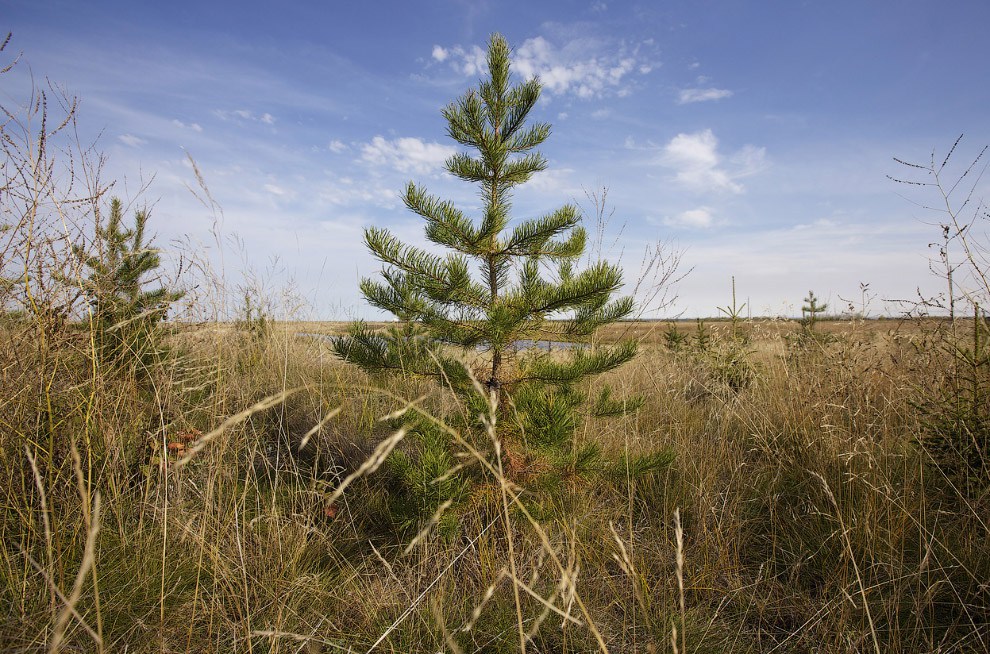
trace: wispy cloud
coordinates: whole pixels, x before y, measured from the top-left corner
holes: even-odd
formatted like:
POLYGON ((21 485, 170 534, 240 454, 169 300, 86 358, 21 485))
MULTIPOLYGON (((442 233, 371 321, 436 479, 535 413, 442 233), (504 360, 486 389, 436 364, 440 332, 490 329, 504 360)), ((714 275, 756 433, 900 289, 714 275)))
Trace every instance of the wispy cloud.
MULTIPOLYGON (((630 48, 620 44, 605 44, 598 39, 574 38, 559 48, 541 35, 527 40, 514 50, 512 64, 513 70, 524 78, 539 77, 546 92, 558 95, 568 94, 587 99, 615 95, 624 96, 630 92, 630 81, 634 76, 647 74, 657 65, 641 53, 645 42, 630 48)), ((438 45, 433 47, 432 58, 437 62, 446 62, 462 75, 471 76, 482 74, 486 67, 486 52, 478 45, 467 47, 457 45, 446 49, 438 45)))
POLYGON ((146 140, 131 134, 119 135, 118 139, 126 145, 130 147, 139 147, 147 143, 146 140))
POLYGON ((746 146, 728 158, 728 166, 723 165, 723 158, 718 151, 718 140, 710 129, 688 134, 682 133, 674 137, 664 148, 660 163, 665 166, 674 170, 674 179, 681 184, 693 190, 704 191, 708 190, 741 193, 745 188, 735 180, 755 174, 765 167, 765 149, 752 146, 746 146))
POLYGON ((734 178, 742 178, 757 174, 765 169, 768 165, 765 148, 751 145, 745 145, 729 157, 729 162, 732 167, 732 174, 734 178))
POLYGON ((349 149, 349 147, 342 141, 338 139, 332 139, 328 145, 328 149, 335 154, 339 154, 349 149))
MULTIPOLYGON (((731 276, 737 276, 741 296, 750 306, 754 315, 799 315, 801 300, 811 287, 837 309, 842 307, 835 301, 836 294, 856 294, 860 283, 867 282, 882 292, 882 297, 913 298, 920 280, 924 292, 930 292, 932 286, 926 281, 927 261, 916 244, 925 240, 924 225, 887 224, 861 220, 847 222, 825 218, 795 226, 741 231, 714 229, 705 233, 703 238, 694 240, 685 255, 685 265, 696 265, 700 274, 688 276, 680 286, 681 308, 694 315, 709 315, 716 306, 723 305, 727 283, 731 276)), ((891 304, 888 308, 896 312, 901 308, 891 304)), ((872 310, 883 311, 879 303, 872 310)))
POLYGON ((398 189, 382 184, 378 181, 369 179, 357 179, 347 176, 336 176, 332 174, 316 186, 316 194, 320 203, 336 207, 352 207, 358 210, 364 210, 368 205, 393 209, 398 205, 398 189))
POLYGON ((190 129, 196 132, 202 133, 203 129, 198 123, 185 123, 177 119, 172 120, 173 125, 181 129, 190 129))
POLYGON ((733 91, 727 89, 709 88, 690 88, 680 90, 678 97, 678 104, 685 104, 710 101, 716 101, 733 96, 733 91))
POLYGON ((714 220, 713 211, 710 207, 704 206, 682 212, 672 217, 668 217, 663 220, 664 224, 670 227, 696 229, 709 229, 713 224, 714 220))
POLYGON ((558 198, 578 194, 581 190, 580 185, 574 182, 573 178, 575 171, 569 168, 555 168, 538 172, 532 176, 526 186, 521 188, 519 193, 522 198, 528 193, 550 195, 558 198))
POLYGON ((259 115, 249 110, 245 109, 225 110, 217 109, 212 113, 218 118, 224 121, 237 120, 248 122, 260 122, 268 125, 272 125, 276 122, 276 118, 272 114, 265 112, 259 115))
POLYGON ((426 142, 419 138, 405 137, 389 140, 381 136, 375 136, 372 141, 361 147, 361 160, 373 165, 390 167, 400 172, 406 173, 429 174, 438 172, 448 158, 457 152, 455 147, 432 142, 426 142))
POLYGON ((449 59, 451 67, 465 76, 479 76, 486 67, 486 53, 480 46, 476 45, 467 48, 457 45, 447 49, 440 46, 434 46, 432 56, 434 60, 442 62, 449 59))

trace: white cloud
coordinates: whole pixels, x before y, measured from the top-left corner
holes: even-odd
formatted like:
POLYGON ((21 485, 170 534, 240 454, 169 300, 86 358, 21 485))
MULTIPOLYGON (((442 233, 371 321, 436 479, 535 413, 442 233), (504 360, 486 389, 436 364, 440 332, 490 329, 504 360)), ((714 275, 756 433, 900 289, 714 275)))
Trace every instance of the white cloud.
POLYGON ((742 191, 741 187, 732 182, 727 172, 718 168, 719 158, 717 151, 717 140, 712 131, 708 129, 694 134, 678 134, 665 147, 662 162, 667 166, 676 170, 675 179, 686 186, 701 188, 709 187, 721 190, 742 191))
MULTIPOLYGON (((527 40, 514 51, 512 65, 514 72, 527 79, 538 75, 545 91, 555 94, 572 94, 582 98, 596 98, 611 94, 626 95, 629 91, 628 84, 633 74, 646 75, 655 65, 640 55, 641 46, 650 44, 642 43, 631 49, 624 47, 605 48, 598 39, 575 39, 558 48, 541 35, 527 40)), ((458 45, 448 49, 434 45, 433 58, 439 61, 450 59, 450 65, 460 73, 470 76, 482 74, 487 68, 485 51, 477 45, 466 48, 458 45)))
POLYGON ((689 134, 682 133, 675 136, 665 147, 659 163, 675 171, 675 180, 685 186, 695 190, 729 191, 735 193, 741 193, 745 188, 734 180, 757 173, 765 167, 765 149, 747 145, 729 158, 730 168, 722 166, 722 158, 718 151, 718 140, 709 128, 700 132, 689 134))
POLYGON ((428 143, 419 138, 405 137, 395 139, 390 141, 381 136, 375 136, 371 142, 361 147, 361 160, 374 165, 385 165, 403 173, 431 174, 442 167, 447 158, 456 153, 456 148, 434 142, 428 143))
POLYGON ((685 211, 673 217, 668 217, 663 220, 664 224, 671 227, 689 228, 698 229, 706 229, 711 227, 713 223, 713 212, 711 208, 704 206, 694 209, 685 211))
POLYGON ((282 196, 286 195, 286 191, 282 188, 274 184, 268 183, 264 185, 264 189, 270 193, 278 196, 282 196))
POLYGON ((335 154, 339 154, 349 149, 347 145, 343 141, 336 139, 332 139, 328 145, 328 149, 335 154))
POLYGON ((619 86, 625 76, 634 70, 637 63, 632 57, 619 58, 601 57, 593 57, 583 60, 575 60, 557 51, 544 37, 536 37, 527 40, 518 48, 513 64, 514 69, 524 78, 539 76, 545 88, 552 92, 562 94, 573 93, 582 98, 600 97, 608 90, 619 86))
POLYGON ((397 189, 384 186, 372 180, 361 180, 360 183, 347 176, 335 178, 331 173, 326 180, 316 186, 316 193, 320 203, 340 207, 355 207, 363 211, 370 205, 381 208, 393 210, 399 205, 397 189))
POLYGON ((600 120, 606 118, 611 114, 611 110, 606 108, 602 108, 594 111, 590 114, 593 119, 600 120))
POLYGON ((598 1, 593 3, 591 7, 591 12, 602 13, 606 11, 608 7, 607 3, 602 1, 598 1))
POLYGON ((579 185, 575 184, 572 179, 575 170, 567 168, 554 168, 535 173, 524 187, 520 187, 520 194, 529 193, 547 194, 558 196, 570 194, 575 195, 581 190, 579 185))
POLYGON ((562 120, 560 121, 567 120, 568 116, 570 115, 566 112, 559 112, 557 116, 558 120, 562 120))
MULTIPOLYGON (((447 60, 452 54, 455 59, 451 59, 451 66, 456 70, 464 75, 469 76, 480 75, 487 67, 487 60, 485 51, 476 45, 466 49, 458 45, 448 49, 439 48, 444 52, 443 57, 440 61, 447 60)), ((434 46, 434 58, 437 51, 438 46, 434 46)))
POLYGON ((733 96, 733 91, 727 89, 707 88, 692 88, 679 90, 678 104, 685 104, 708 101, 715 101, 733 96))
POLYGON ((192 129, 193 131, 201 133, 204 129, 197 123, 192 123, 186 124, 179 120, 175 119, 172 122, 172 124, 181 129, 192 129))
POLYGON ((125 134, 118 137, 121 142, 130 147, 139 147, 147 143, 146 140, 131 134, 125 134))
POLYGON ((265 112, 258 116, 251 111, 246 109, 224 110, 217 109, 213 111, 213 114, 222 120, 227 121, 233 119, 238 119, 242 121, 260 122, 266 124, 271 125, 276 122, 276 118, 272 114, 265 112))

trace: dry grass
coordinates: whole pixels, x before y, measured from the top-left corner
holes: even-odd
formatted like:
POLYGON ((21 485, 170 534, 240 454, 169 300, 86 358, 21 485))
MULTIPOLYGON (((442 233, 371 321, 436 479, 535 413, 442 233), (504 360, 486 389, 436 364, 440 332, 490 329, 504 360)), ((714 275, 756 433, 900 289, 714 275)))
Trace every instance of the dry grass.
POLYGON ((29 325, 10 323, 4 326, 2 397, 0 611, 0 640, 8 651, 432 651, 664 651, 980 651, 990 645, 986 497, 962 498, 941 482, 916 443, 923 427, 915 406, 947 363, 911 345, 923 332, 852 328, 839 340, 807 349, 791 344, 778 324, 751 324, 745 359, 755 372, 749 386, 733 391, 710 353, 671 352, 648 342, 635 362, 599 381, 646 398, 638 412, 616 420, 585 423, 574 446, 594 439, 611 456, 674 452, 674 464, 644 475, 606 472, 572 478, 560 504, 534 516, 526 488, 519 488, 498 469, 501 458, 449 437, 481 480, 451 529, 440 529, 441 515, 425 521, 412 547, 390 512, 390 468, 360 467, 395 430, 380 419, 413 401, 439 420, 457 408, 450 398, 416 383, 378 385, 330 356, 320 341, 296 336, 316 326, 287 323, 259 336, 219 325, 177 329, 171 338, 173 356, 149 384, 86 365, 85 340, 71 334, 40 348, 29 325))
MULTIPOLYGON (((600 340, 636 339, 642 346, 635 361, 594 381, 645 401, 620 419, 584 421, 573 436, 572 457, 526 471, 511 448, 520 426, 499 424, 479 385, 480 419, 466 419, 465 400, 415 379, 371 379, 333 357, 317 334, 340 334, 343 324, 267 320, 271 314, 297 316, 294 306, 276 312, 247 272, 243 287, 232 287, 200 249, 190 248, 182 262, 207 318, 164 326, 159 360, 148 368, 101 363, 81 284, 87 273, 71 246, 89 246, 98 209, 109 187, 100 181, 101 155, 75 138, 76 101, 51 86, 35 89, 22 107, 4 106, 0 246, 0 650, 6 652, 659 652, 985 652, 990 650, 990 467, 982 451, 977 476, 961 479, 932 432, 986 442, 987 358, 985 341, 938 321, 818 321, 819 337, 802 336, 793 320, 741 322, 709 321, 708 342, 699 341, 695 323, 625 322, 607 328, 600 340), (406 429, 410 414, 431 428, 441 447, 406 429), (672 328, 688 337, 676 352, 666 348, 672 328)), ((987 261, 952 208, 944 248, 956 241, 985 289, 987 261)), ((660 264, 655 291, 667 290, 678 258, 659 247, 646 253, 660 264)), ((223 216, 192 163, 216 231, 223 216)), ((604 195, 594 196, 602 241, 604 195)), ((220 262, 226 238, 213 231, 220 262)))

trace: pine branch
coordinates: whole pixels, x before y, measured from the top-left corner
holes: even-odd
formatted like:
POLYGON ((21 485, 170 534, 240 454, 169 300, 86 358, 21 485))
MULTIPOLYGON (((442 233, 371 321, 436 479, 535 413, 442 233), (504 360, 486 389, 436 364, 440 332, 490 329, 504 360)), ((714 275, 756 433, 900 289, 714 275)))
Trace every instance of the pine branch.
POLYGON ((394 327, 383 333, 374 331, 361 321, 353 325, 347 335, 330 338, 331 349, 341 358, 356 365, 370 374, 400 373, 412 376, 434 378, 457 389, 464 388, 471 382, 462 363, 445 355, 434 346, 434 342, 427 333, 410 323, 400 327, 394 327))
POLYGON ((618 367, 634 358, 637 351, 636 341, 626 341, 616 346, 591 349, 587 348, 579 348, 575 350, 571 360, 563 362, 553 360, 547 355, 528 362, 518 379, 518 383, 539 382, 558 385, 574 383, 590 376, 598 375, 618 367))
POLYGON ((559 252, 564 252, 571 256, 577 256, 584 249, 585 235, 584 230, 576 227, 580 222, 580 215, 578 209, 572 205, 565 205, 552 213, 538 219, 526 221, 516 226, 501 252, 513 256, 539 257, 544 256, 560 256, 559 252), (561 243, 547 247, 549 242, 569 230, 573 230, 565 246, 561 243))

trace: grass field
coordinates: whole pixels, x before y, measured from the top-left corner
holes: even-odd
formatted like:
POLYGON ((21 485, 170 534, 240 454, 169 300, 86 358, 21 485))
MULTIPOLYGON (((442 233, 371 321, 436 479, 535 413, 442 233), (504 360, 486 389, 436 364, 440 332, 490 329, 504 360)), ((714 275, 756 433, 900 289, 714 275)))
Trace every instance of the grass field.
MULTIPOLYGON (((609 259, 607 189, 586 194, 592 215, 570 204, 537 220, 510 220, 509 191, 548 164, 530 151, 550 135, 549 124, 518 131, 539 97, 537 80, 508 91, 510 45, 493 34, 487 59, 492 81, 447 107, 448 135, 482 155, 448 157, 448 174, 482 184, 480 224, 410 184, 402 202, 426 220, 426 240, 459 255, 447 257, 405 244, 360 213, 343 219, 347 231, 362 225, 366 247, 384 266, 380 280, 360 284, 367 304, 412 322, 352 327, 339 323, 272 320, 306 314, 309 305, 274 258, 269 273, 255 272, 242 240, 223 231, 224 215, 195 161, 186 159, 210 228, 157 248, 138 189, 100 179, 106 157, 77 129, 77 100, 53 82, 32 84, 24 104, 2 100, 0 202, 0 652, 261 653, 338 652, 947 653, 990 652, 990 267, 980 187, 984 149, 953 183, 943 171, 959 142, 928 165, 908 164, 908 184, 930 193, 929 267, 939 290, 918 300, 911 313, 952 318, 829 319, 812 291, 803 301, 802 320, 743 319, 734 283, 723 320, 621 321, 673 306, 681 254, 661 242, 646 246, 636 281, 609 259), (577 348, 559 334, 592 334, 577 348)), ((723 176, 710 129, 702 135, 704 176, 723 176)), ((322 302, 349 296, 327 278, 318 291, 322 302)), ((862 313, 876 295, 860 284, 862 313)), ((119 137, 128 147, 149 142, 130 133, 119 137)), ((6 76, 20 57, 12 54, 0 69, 6 76)))
MULTIPOLYGON (((970 325, 961 322, 953 338, 946 322, 821 322, 824 337, 802 340, 793 321, 754 321, 731 339, 728 323, 711 322, 708 343, 692 341, 697 324, 678 323, 688 338, 675 351, 665 346, 664 323, 621 323, 602 339, 637 337, 643 344, 634 362, 596 381, 645 399, 636 411, 615 420, 586 420, 573 438, 574 457, 593 441, 603 453, 590 468, 575 460, 549 483, 539 471, 505 472, 491 453, 449 458, 449 466, 473 468, 474 481, 456 505, 412 523, 397 509, 409 487, 401 484, 395 456, 417 463, 418 443, 394 438, 397 422, 381 419, 411 402, 447 424, 462 410, 455 398, 413 379, 371 379, 331 355, 325 343, 299 333, 333 333, 339 324, 275 323, 255 332, 232 324, 175 328, 168 341, 170 355, 146 378, 92 367, 85 328, 40 335, 33 324, 7 321, 1 341, 0 447, 0 638, 4 651, 255 652, 339 651, 728 652, 978 652, 990 646, 990 556, 986 478, 968 485, 930 437, 964 372, 947 339, 968 343, 970 325)), ((433 487, 436 477, 420 480, 425 498, 433 487)))

